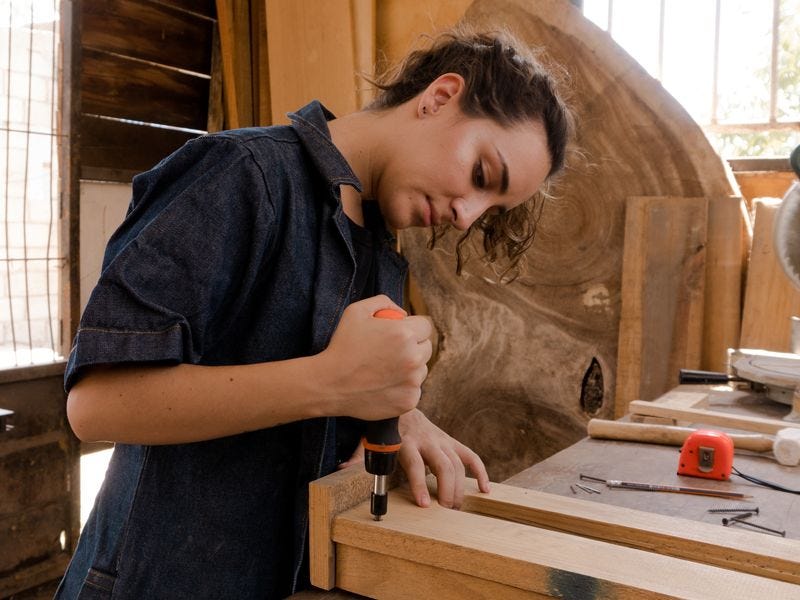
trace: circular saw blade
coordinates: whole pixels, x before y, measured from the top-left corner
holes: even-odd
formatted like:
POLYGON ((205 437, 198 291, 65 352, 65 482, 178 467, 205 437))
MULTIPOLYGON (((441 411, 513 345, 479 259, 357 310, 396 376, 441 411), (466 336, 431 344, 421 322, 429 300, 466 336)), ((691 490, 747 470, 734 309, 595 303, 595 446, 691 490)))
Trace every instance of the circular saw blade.
POLYGON ((800 288, 800 183, 794 182, 784 197, 775 219, 773 238, 776 254, 783 269, 795 287, 800 288))

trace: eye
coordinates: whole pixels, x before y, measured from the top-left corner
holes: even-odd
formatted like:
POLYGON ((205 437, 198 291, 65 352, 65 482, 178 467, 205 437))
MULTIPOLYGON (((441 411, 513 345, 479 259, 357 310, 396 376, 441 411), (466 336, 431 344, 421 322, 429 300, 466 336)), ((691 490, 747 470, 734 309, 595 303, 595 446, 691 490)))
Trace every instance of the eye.
POLYGON ((475 185, 479 188, 484 188, 486 184, 485 179, 482 163, 481 161, 478 161, 475 166, 473 170, 473 181, 475 185))

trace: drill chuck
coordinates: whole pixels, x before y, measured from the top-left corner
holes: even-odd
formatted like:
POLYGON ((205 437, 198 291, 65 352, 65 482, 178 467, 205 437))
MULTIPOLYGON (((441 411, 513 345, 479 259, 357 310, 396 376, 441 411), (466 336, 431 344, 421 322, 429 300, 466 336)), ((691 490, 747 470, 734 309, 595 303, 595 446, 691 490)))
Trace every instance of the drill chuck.
POLYGON ((380 521, 383 515, 387 514, 388 502, 388 496, 386 488, 387 475, 376 475, 375 478, 373 490, 371 494, 370 511, 375 521, 380 521))

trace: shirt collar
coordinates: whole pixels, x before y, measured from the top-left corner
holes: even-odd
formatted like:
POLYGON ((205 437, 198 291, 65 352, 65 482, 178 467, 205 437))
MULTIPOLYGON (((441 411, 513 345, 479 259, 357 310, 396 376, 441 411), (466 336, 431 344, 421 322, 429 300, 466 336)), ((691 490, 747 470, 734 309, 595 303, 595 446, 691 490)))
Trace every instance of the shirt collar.
POLYGON ((309 155, 321 174, 338 194, 338 187, 344 184, 353 186, 357 191, 362 192, 361 183, 343 156, 332 142, 327 122, 336 117, 318 101, 314 100, 297 111, 288 115, 297 134, 309 155))

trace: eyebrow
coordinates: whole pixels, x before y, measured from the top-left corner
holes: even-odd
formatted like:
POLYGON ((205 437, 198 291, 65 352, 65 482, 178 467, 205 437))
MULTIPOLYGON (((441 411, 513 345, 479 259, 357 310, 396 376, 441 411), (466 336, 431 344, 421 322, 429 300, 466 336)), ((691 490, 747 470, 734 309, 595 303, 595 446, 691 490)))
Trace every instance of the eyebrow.
POLYGON ((501 180, 500 185, 500 193, 504 195, 507 191, 509 186, 509 173, 507 164, 499 150, 495 150, 502 166, 501 180))

